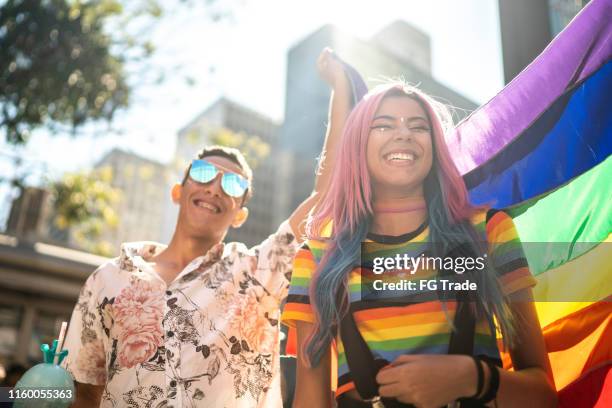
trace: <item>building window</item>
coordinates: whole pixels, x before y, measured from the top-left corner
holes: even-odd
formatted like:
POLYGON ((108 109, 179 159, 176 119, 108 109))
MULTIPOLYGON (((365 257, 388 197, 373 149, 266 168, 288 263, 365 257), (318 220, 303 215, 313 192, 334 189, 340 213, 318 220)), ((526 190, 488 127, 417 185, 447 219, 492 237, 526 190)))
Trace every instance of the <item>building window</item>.
POLYGON ((22 308, 15 306, 4 306, 0 306, 0 355, 3 361, 7 359, 11 359, 14 355, 16 351, 17 340, 21 319, 22 321, 22 308))

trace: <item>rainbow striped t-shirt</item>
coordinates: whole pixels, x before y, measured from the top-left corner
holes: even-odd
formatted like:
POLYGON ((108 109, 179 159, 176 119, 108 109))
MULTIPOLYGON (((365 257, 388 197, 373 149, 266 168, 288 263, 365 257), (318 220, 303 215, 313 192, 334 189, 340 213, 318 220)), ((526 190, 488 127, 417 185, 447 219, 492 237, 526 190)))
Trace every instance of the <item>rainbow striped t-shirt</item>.
MULTIPOLYGON (((359 267, 350 271, 348 283, 351 306, 357 327, 376 359, 381 358, 391 362, 403 354, 447 354, 451 331, 450 322, 454 320, 456 305, 454 299, 443 303, 432 296, 421 302, 378 302, 362 299, 362 281, 368 274, 359 267)), ((476 230, 487 242, 489 262, 494 266, 503 292, 508 295, 535 285, 536 281, 530 272, 512 219, 503 211, 478 211, 471 220, 476 230)), ((296 321, 314 322, 316 317, 310 304, 309 289, 313 275, 325 249, 325 242, 310 240, 296 254, 289 295, 282 316, 283 323, 293 328, 296 321)), ((375 257, 392 257, 394 253, 403 254, 419 246, 426 247, 428 239, 429 227, 425 224, 413 232, 397 237, 385 237, 369 234, 365 247, 368 253, 361 253, 362 260, 375 257)), ((476 324, 473 354, 499 359, 500 355, 495 334, 491 332, 489 324, 484 319, 476 324)), ((341 341, 338 335, 336 342, 338 377, 337 396, 354 388, 341 341)), ((423 270, 415 274, 414 279, 423 279, 435 277, 437 271, 423 270)), ((384 279, 397 280, 397 276, 384 274, 376 276, 384 279)))

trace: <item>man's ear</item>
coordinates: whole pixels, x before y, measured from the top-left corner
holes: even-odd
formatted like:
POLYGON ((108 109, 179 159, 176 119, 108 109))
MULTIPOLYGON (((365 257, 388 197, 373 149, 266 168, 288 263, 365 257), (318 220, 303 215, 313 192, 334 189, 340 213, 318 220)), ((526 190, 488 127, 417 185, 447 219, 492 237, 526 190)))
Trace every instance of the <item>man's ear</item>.
POLYGON ((244 207, 242 207, 236 214, 233 221, 231 225, 234 228, 238 228, 244 224, 248 218, 249 212, 248 208, 244 207))
POLYGON ((172 201, 176 204, 178 204, 180 200, 182 191, 182 185, 179 183, 175 183, 171 190, 171 195, 172 201))

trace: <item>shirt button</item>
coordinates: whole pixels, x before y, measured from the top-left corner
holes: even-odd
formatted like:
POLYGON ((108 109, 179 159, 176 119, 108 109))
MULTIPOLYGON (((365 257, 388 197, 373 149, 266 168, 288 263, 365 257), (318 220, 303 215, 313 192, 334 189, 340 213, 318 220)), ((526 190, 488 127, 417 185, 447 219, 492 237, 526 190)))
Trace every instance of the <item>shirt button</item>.
POLYGON ((171 296, 172 294, 173 293, 169 290, 168 289, 165 293, 167 294, 165 295, 171 296))
POLYGON ((172 380, 170 383, 170 386, 174 388, 174 386, 175 388, 177 384, 176 381, 172 380))
POLYGON ((166 333, 168 337, 172 337, 174 336, 174 332, 172 331, 167 331, 167 333, 166 333))

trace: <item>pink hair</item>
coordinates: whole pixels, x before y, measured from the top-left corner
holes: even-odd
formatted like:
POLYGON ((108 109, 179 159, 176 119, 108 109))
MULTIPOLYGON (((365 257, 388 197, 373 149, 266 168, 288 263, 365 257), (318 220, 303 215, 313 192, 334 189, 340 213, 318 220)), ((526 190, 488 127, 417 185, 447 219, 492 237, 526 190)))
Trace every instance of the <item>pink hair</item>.
POLYGON ((370 91, 353 110, 347 119, 340 142, 338 157, 333 171, 330 187, 321 199, 319 208, 315 210, 308 224, 308 236, 313 239, 322 238, 322 230, 329 221, 333 221, 333 229, 339 232, 348 228, 353 232, 357 225, 372 213, 372 192, 370 179, 366 163, 366 149, 372 121, 383 99, 389 96, 406 96, 414 99, 422 106, 429 118, 432 131, 435 161, 442 192, 449 212, 449 219, 454 223, 468 218, 474 211, 468 200, 468 193, 463 180, 450 155, 445 139, 445 132, 452 123, 449 112, 444 105, 436 101, 416 88, 403 84, 394 83, 377 87, 370 91))

